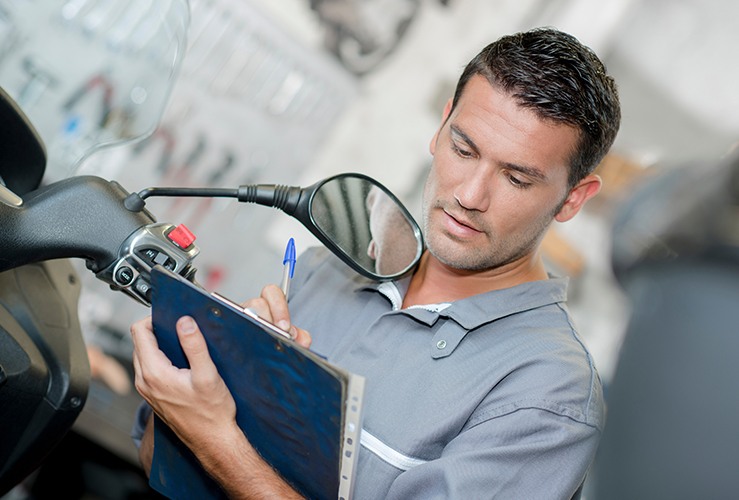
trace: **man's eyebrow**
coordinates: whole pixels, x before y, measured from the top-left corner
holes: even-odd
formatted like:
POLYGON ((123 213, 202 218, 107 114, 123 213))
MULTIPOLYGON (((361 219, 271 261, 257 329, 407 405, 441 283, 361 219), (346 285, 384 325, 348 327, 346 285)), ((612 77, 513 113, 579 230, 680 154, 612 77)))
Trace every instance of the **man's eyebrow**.
POLYGON ((467 144, 475 153, 479 153, 479 149, 471 138, 461 130, 458 126, 451 123, 450 128, 453 134, 457 136, 467 144))
MULTIPOLYGON (((547 177, 541 169, 535 167, 505 162, 501 165, 510 170, 516 171, 528 176, 528 177, 542 181, 546 181, 547 177)), ((479 154, 479 149, 471 138, 457 126, 451 123, 450 128, 453 134, 457 136, 467 144, 474 152, 479 154)))
POLYGON ((547 176, 541 170, 535 167, 521 165, 512 163, 505 162, 502 164, 506 169, 517 171, 533 179, 536 179, 542 181, 547 181, 547 176))

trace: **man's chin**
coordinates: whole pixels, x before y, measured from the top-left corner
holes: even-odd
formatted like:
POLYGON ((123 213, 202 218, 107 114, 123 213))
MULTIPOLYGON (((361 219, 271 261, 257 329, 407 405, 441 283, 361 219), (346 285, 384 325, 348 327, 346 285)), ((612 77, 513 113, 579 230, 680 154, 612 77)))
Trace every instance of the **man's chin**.
POLYGON ((481 259, 479 253, 469 250, 463 251, 447 248, 441 248, 435 247, 430 244, 428 246, 429 253, 438 261, 445 266, 457 271, 476 272, 488 269, 495 266, 489 259, 481 259))

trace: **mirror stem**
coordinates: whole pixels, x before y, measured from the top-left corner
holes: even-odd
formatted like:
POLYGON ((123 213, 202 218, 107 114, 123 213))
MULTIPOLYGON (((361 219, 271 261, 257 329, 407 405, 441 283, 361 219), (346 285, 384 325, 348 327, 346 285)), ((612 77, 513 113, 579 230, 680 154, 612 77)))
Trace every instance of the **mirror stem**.
POLYGON ((154 196, 179 197, 224 197, 237 198, 239 189, 217 188, 197 188, 175 187, 150 187, 142 190, 137 193, 135 192, 128 195, 124 200, 124 207, 131 212, 140 212, 144 207, 146 198, 154 196))
POLYGON ((237 198, 239 202, 259 204, 265 206, 278 208, 289 215, 293 215, 300 199, 302 190, 298 187, 291 186, 259 184, 260 185, 242 185, 235 189, 225 188, 198 188, 176 187, 152 187, 146 188, 136 193, 131 193, 124 201, 124 205, 130 212, 140 212, 144 207, 146 198, 154 196, 179 197, 220 197, 237 198))
POLYGON ((301 196, 301 189, 297 187, 286 186, 282 185, 272 185, 261 184, 257 185, 243 185, 238 188, 238 201, 246 203, 253 203, 266 206, 278 208, 289 215, 293 214, 301 196))

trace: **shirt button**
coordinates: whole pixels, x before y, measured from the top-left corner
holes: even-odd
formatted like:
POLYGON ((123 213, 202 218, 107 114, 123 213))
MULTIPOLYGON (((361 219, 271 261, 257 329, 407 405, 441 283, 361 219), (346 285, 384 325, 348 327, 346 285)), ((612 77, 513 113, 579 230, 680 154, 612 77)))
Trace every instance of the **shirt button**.
POLYGON ((437 349, 441 350, 445 348, 447 344, 445 340, 439 340, 436 345, 437 349))

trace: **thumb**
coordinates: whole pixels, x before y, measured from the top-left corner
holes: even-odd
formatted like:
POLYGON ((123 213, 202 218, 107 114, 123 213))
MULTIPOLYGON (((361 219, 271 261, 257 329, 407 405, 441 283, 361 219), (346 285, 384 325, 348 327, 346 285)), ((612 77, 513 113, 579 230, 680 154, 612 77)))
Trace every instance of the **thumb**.
POLYGON ((180 344, 188 360, 191 369, 214 367, 206 342, 198 326, 192 317, 184 316, 177 321, 176 328, 180 344))

